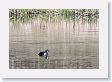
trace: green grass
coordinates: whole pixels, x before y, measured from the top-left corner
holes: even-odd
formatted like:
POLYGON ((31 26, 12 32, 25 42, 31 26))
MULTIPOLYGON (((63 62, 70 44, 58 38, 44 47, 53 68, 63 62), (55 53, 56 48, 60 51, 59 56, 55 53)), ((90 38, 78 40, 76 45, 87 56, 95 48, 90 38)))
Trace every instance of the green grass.
POLYGON ((99 10, 97 9, 9 9, 9 20, 13 22, 27 22, 27 21, 39 18, 45 21, 59 19, 59 20, 63 20, 67 21, 65 20, 70 20, 77 21, 82 18, 82 19, 86 21, 90 21, 94 19, 98 19, 99 17, 99 10))

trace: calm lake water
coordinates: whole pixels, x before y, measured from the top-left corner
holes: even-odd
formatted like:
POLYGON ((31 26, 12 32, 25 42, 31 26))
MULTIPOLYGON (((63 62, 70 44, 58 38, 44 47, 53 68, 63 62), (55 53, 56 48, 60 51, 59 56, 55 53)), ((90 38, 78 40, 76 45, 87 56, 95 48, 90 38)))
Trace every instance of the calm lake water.
POLYGON ((12 69, 98 69, 99 67, 99 30, 98 21, 95 21, 90 23, 86 21, 80 20, 76 22, 70 21, 63 21, 65 20, 57 21, 58 20, 52 21, 45 21, 47 22, 37 19, 24 23, 20 23, 14 24, 10 22, 9 27, 9 68, 12 69), (49 49, 49 59, 46 59, 37 55, 39 52, 45 50, 45 49, 49 49))

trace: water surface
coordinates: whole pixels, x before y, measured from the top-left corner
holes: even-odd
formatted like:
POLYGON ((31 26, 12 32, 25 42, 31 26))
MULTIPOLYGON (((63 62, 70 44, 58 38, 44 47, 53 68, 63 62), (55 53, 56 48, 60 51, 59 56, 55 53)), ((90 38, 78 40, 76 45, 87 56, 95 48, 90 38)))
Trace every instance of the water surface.
POLYGON ((14 24, 11 22, 10 21, 9 28, 9 60, 10 58, 9 64, 9 68, 12 69, 98 69, 99 67, 99 34, 98 21, 90 22, 85 21, 81 20, 77 21, 59 20, 61 21, 57 20, 51 21, 52 20, 47 21, 43 21, 39 19, 35 19, 25 23, 20 23, 14 24), (46 49, 49 49, 49 59, 47 59, 40 57, 37 54, 41 51, 46 49))

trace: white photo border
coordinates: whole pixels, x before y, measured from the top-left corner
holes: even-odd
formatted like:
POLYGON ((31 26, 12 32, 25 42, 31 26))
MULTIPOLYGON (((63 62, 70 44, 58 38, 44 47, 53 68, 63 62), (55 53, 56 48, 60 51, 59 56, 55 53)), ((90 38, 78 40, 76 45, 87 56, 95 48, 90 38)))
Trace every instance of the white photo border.
POLYGON ((0 35, 1 39, 0 44, 0 48, 1 52, 0 57, 0 76, 4 78, 108 78, 108 4, 106 0, 3 0, 1 1, 0 2, 0 8, 2 12, 1 11, 0 18, 0 35), (99 9, 99 69, 9 69, 9 9, 99 9))

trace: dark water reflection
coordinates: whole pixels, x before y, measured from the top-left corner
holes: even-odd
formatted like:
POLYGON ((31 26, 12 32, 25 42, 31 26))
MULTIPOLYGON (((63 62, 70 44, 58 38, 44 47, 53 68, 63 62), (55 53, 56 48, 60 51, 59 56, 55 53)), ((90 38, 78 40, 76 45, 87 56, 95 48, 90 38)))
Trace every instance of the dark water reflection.
POLYGON ((99 41, 98 22, 91 23, 85 22, 84 22, 81 20, 77 22, 69 21, 63 21, 65 20, 59 21, 50 21, 46 22, 44 21, 40 21, 39 19, 24 23, 25 24, 19 23, 15 25, 10 22, 9 41, 9 68, 12 69, 95 69, 99 68, 99 41), (47 60, 36 55, 39 52, 46 49, 48 49, 50 50, 49 55, 49 59, 47 60))

